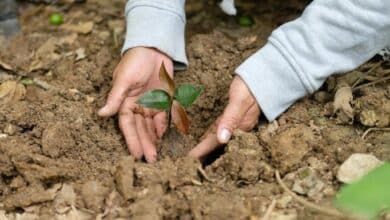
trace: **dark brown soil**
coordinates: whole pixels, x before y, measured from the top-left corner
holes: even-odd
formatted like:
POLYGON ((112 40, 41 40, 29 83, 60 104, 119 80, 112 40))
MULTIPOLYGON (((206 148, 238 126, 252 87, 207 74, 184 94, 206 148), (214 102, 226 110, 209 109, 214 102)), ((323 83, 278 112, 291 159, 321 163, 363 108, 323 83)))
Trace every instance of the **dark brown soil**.
MULTIPOLYGON (((119 54, 124 28, 123 15, 124 1, 92 0, 86 4, 58 6, 23 4, 21 20, 23 33, 11 42, 10 47, 1 49, 0 61, 11 65, 11 70, 0 69, 0 73, 12 78, 22 76, 40 80, 39 85, 26 85, 26 93, 21 100, 0 105, 0 217, 34 219, 114 219, 119 218, 130 219, 261 219, 273 199, 278 201, 270 219, 335 219, 311 211, 293 200, 283 191, 274 179, 275 169, 280 170, 289 188, 299 179, 300 173, 308 169, 314 172, 322 186, 302 193, 310 201, 329 206, 340 185, 335 178, 338 166, 353 152, 371 153, 385 161, 390 160, 390 132, 372 131, 364 140, 360 137, 368 127, 388 127, 390 119, 390 87, 388 83, 380 83, 354 91, 354 116, 353 122, 344 122, 333 114, 332 105, 336 78, 329 79, 321 91, 298 102, 276 121, 268 125, 264 120, 252 131, 247 133, 238 130, 219 156, 215 156, 205 168, 206 176, 199 169, 201 163, 184 155, 195 145, 203 133, 222 111, 227 101, 227 92, 235 68, 247 57, 263 45, 271 31, 279 25, 298 16, 305 5, 302 1, 285 1, 281 4, 274 1, 245 1, 239 2, 240 10, 253 16, 256 22, 253 27, 240 27, 234 18, 224 15, 213 1, 188 1, 187 52, 191 63, 187 71, 176 73, 177 83, 194 83, 205 87, 204 93, 189 111, 191 122, 190 136, 171 144, 166 144, 161 148, 158 162, 151 164, 135 161, 129 155, 115 118, 105 119, 97 117, 96 111, 103 103, 110 88, 111 73, 120 58, 119 54), (66 23, 93 22, 93 29, 85 34, 48 25, 48 17, 54 10, 64 13, 66 23)), ((370 74, 375 81, 389 70, 389 63, 383 63, 370 74)), ((379 61, 372 61, 359 68, 359 72, 365 72, 379 61)), ((371 79, 364 79, 362 83, 367 83, 371 79)))

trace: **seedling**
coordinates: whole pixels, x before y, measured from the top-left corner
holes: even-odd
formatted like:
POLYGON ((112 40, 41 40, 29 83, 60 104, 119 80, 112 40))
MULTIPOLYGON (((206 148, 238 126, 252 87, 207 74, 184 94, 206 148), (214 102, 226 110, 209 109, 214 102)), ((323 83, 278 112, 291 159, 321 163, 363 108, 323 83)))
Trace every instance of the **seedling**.
POLYGON ((159 79, 163 85, 163 89, 157 89, 146 92, 136 103, 139 104, 147 108, 149 108, 167 111, 168 115, 168 126, 172 122, 179 131, 184 135, 188 135, 189 131, 190 124, 185 108, 191 106, 201 93, 203 88, 188 84, 184 84, 177 87, 173 80, 169 75, 165 67, 164 63, 162 63, 160 68, 159 75, 159 79))

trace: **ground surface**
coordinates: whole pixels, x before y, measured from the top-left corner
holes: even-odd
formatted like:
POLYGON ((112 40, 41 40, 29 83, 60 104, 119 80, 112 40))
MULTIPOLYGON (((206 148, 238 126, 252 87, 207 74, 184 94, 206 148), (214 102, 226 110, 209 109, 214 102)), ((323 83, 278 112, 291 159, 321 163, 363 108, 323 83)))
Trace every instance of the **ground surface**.
POLYGON ((187 52, 191 64, 187 71, 176 73, 177 82, 187 82, 204 85, 205 91, 195 105, 188 110, 192 123, 191 134, 183 148, 163 148, 158 163, 134 162, 129 155, 114 118, 102 119, 96 116, 96 109, 102 105, 110 88, 111 74, 118 61, 124 28, 123 15, 124 1, 92 0, 88 4, 57 6, 23 4, 21 20, 23 34, 15 39, 8 48, 1 48, 0 58, 2 86, 8 80, 15 81, 22 77, 35 80, 34 85, 8 84, 13 90, 0 98, 0 220, 5 213, 11 220, 13 216, 25 219, 86 219, 94 218, 173 219, 261 219, 273 200, 277 202, 270 219, 335 219, 325 215, 311 211, 298 203, 282 190, 274 178, 274 171, 278 168, 287 185, 310 201, 329 206, 340 185, 335 177, 338 167, 353 152, 371 153, 383 160, 390 160, 390 132, 378 130, 370 132, 363 140, 362 135, 370 127, 388 127, 390 118, 390 84, 382 83, 354 89, 353 120, 341 110, 334 114, 333 97, 339 85, 352 85, 359 79, 359 86, 389 75, 390 64, 374 60, 346 75, 329 79, 321 91, 297 103, 275 122, 267 124, 264 120, 250 133, 237 132, 221 153, 209 159, 204 176, 198 169, 200 162, 183 156, 198 141, 202 134, 223 109, 227 99, 226 93, 235 67, 264 43, 273 29, 300 14, 305 3, 297 1, 283 1, 283 5, 265 1, 261 3, 245 1, 239 4, 240 10, 253 16, 256 22, 253 27, 240 27, 234 18, 225 16, 214 3, 207 1, 189 1, 188 8, 187 52), (48 25, 48 17, 54 10, 64 13, 65 24, 58 28, 48 25), (305 182, 309 172, 311 180, 305 182), (369 77, 362 78, 362 71, 369 77))

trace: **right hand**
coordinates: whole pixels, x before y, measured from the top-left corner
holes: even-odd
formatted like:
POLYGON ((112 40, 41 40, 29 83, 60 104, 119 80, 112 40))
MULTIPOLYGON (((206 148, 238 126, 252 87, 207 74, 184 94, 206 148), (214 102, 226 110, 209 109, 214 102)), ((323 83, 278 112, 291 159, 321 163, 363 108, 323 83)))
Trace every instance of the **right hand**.
POLYGON ((104 117, 109 117, 119 113, 119 126, 124 136, 127 145, 131 153, 135 158, 140 159, 144 156, 147 162, 154 162, 157 158, 156 145, 161 138, 167 127, 167 123, 166 112, 148 109, 144 109, 136 103, 140 95, 150 90, 158 88, 163 88, 159 79, 159 70, 163 61, 169 74, 173 79, 173 62, 169 57, 156 49, 143 47, 137 47, 129 50, 125 53, 113 73, 113 86, 108 96, 105 106, 99 110, 98 115, 104 117))

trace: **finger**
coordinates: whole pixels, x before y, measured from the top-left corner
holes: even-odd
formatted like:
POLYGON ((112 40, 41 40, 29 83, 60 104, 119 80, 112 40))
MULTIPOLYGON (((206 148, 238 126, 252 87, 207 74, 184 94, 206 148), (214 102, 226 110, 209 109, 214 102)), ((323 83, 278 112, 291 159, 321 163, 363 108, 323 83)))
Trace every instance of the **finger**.
POLYGON ((147 130, 145 118, 142 115, 136 114, 135 117, 136 122, 137 130, 141 144, 142 144, 143 153, 147 162, 151 163, 156 161, 157 155, 155 146, 152 142, 147 130))
POLYGON ((104 107, 103 107, 98 111, 98 115, 104 117, 108 117, 113 115, 116 114, 126 96, 129 86, 126 81, 122 78, 124 77, 117 76, 114 81, 113 86, 108 96, 104 107))
POLYGON ((226 108, 225 109, 220 119, 220 123, 218 124, 217 135, 218 139, 220 143, 227 143, 230 139, 233 132, 240 124, 245 114, 248 110, 249 109, 245 107, 246 105, 239 101, 230 101, 226 108))
POLYGON ((121 108, 119 116, 119 126, 124 136, 126 143, 131 154, 137 159, 141 159, 143 155, 143 151, 141 145, 138 135, 137 131, 135 118, 134 114, 129 107, 129 104, 125 101, 124 105, 121 108))
POLYGON ((166 130, 168 126, 167 123, 167 113, 165 112, 158 112, 153 118, 154 124, 156 131, 157 137, 161 139, 166 130))
POLYGON ((134 80, 129 76, 132 74, 128 74, 118 73, 113 82, 113 86, 107 98, 107 100, 105 106, 101 108, 98 112, 98 115, 104 117, 108 117, 113 115, 117 113, 123 101, 127 96, 129 90, 134 90, 138 89, 141 85, 136 81, 138 80, 134 80))
POLYGON ((250 108, 245 114, 244 118, 242 119, 240 124, 238 128, 244 131, 248 131, 255 127, 259 120, 260 112, 260 110, 256 103, 250 107, 250 108))
POLYGON ((147 117, 145 118, 147 130, 149 135, 150 136, 153 143, 157 143, 158 139, 156 132, 156 129, 155 128, 153 119, 149 117, 147 117))
POLYGON ((194 157, 200 159, 210 153, 217 148, 220 144, 217 137, 216 130, 216 126, 217 122, 215 122, 208 130, 204 136, 203 140, 194 148, 189 152, 190 157, 194 157))

